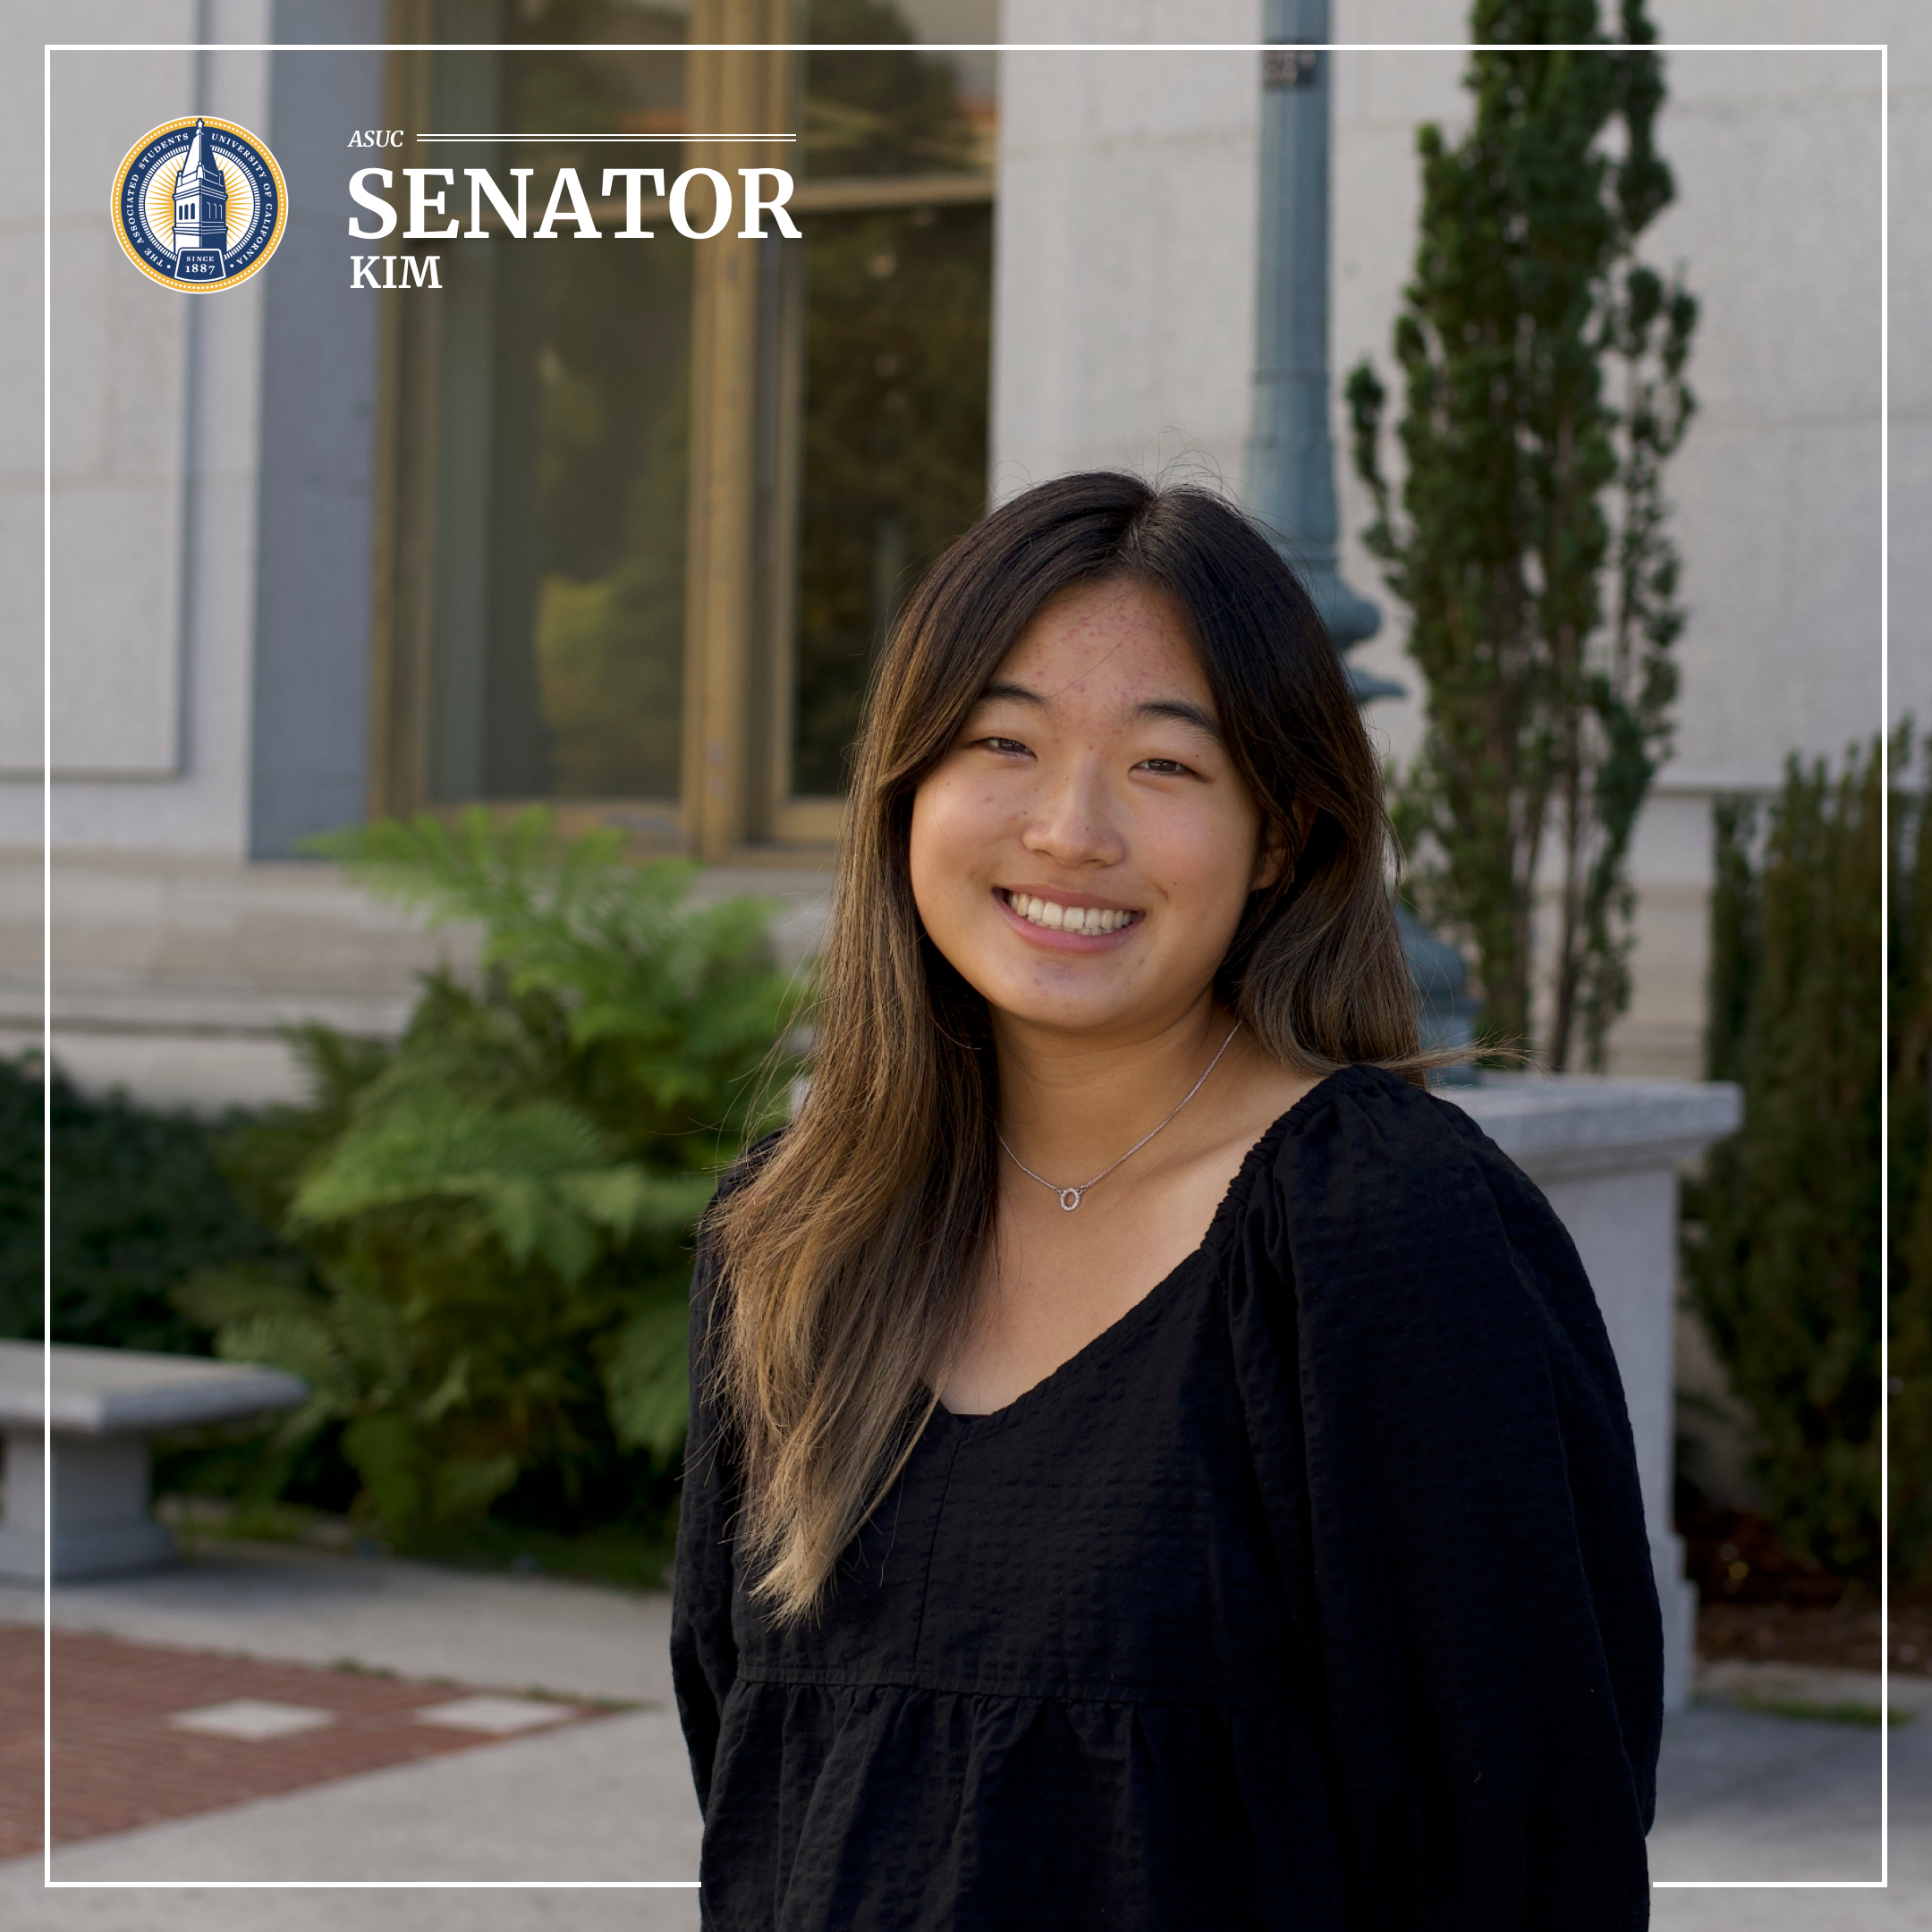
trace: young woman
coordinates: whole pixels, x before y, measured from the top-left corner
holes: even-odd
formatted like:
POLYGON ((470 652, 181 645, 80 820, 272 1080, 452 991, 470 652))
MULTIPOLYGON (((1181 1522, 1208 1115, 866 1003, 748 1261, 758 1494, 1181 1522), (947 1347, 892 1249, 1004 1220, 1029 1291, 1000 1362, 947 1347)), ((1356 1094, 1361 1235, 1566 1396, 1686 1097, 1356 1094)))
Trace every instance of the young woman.
POLYGON ((903 614, 879 667, 857 759, 808 1094, 795 1119, 729 1174, 701 1238, 693 1288, 692 1418, 675 1581, 673 1663, 704 1818, 704 1923, 734 1932, 1164 1932, 1170 1928, 1593 1932, 1648 1923, 1645 1851, 1662 1706, 1659 1617, 1618 1372, 1574 1250, 1539 1193, 1457 1108, 1429 1096, 1386 881, 1389 846, 1377 767, 1334 651, 1305 593, 1261 534, 1214 496, 1098 473, 1048 482, 996 510, 941 557, 903 614))

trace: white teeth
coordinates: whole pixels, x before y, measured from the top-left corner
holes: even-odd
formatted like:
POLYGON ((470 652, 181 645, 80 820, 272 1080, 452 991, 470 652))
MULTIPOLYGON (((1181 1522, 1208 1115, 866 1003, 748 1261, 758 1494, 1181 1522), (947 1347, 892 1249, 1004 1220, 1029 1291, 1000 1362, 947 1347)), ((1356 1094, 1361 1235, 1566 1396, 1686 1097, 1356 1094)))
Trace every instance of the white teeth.
POLYGON ((1008 902, 1015 911, 1030 922, 1048 929, 1063 930, 1087 936, 1097 936, 1117 930, 1130 923, 1134 915, 1126 911, 1093 908, 1064 907, 1056 902, 1019 894, 1008 894, 1008 902))

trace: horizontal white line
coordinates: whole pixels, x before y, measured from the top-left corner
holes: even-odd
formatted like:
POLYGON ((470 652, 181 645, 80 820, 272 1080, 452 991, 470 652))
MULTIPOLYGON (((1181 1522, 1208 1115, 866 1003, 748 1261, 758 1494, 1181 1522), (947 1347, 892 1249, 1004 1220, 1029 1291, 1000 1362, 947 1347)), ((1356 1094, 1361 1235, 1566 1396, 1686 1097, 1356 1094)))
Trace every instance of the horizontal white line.
POLYGON ((256 1880, 252 1881, 207 1879, 78 1880, 47 1877, 42 1884, 44 1889, 699 1889, 699 1881, 467 1880, 256 1880))
MULTIPOLYGON (((199 1879, 84 1880, 49 1878, 43 1882, 47 1889, 699 1889, 699 1881, 472 1880, 238 1880, 199 1879)), ((1682 1880, 1650 1882, 1653 1889, 1885 1889, 1884 1880, 1787 1881, 1758 1880, 1682 1880)))
POLYGON ((441 132, 414 134, 413 139, 419 141, 490 140, 495 141, 545 141, 674 142, 753 140, 794 142, 800 138, 794 133, 696 134, 656 133, 559 133, 441 132))
MULTIPOLYGON (((1291 45, 1315 51, 1354 53, 1549 53, 1553 52, 1759 53, 1885 52, 1890 43, 1646 43, 1635 47, 1624 43, 598 43, 588 48, 601 53, 786 52, 975 53, 1252 53, 1291 45)), ((140 52, 185 51, 283 53, 304 51, 536 52, 586 52, 587 43, 43 43, 44 52, 140 52)))

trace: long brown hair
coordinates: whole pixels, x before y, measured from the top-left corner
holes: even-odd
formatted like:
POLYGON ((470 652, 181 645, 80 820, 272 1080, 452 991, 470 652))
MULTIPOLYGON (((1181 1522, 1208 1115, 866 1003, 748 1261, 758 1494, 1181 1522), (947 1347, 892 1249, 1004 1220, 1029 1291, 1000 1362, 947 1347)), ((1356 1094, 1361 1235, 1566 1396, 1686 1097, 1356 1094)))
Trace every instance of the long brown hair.
POLYGON ((1129 475, 1093 471, 1043 483, 994 511, 939 557, 904 608, 878 663, 860 739, 815 1023, 811 1080, 799 1114, 750 1174, 716 1205, 707 1233, 717 1261, 711 1390, 746 1475, 741 1548, 759 1573, 754 1591, 781 1623, 812 1613, 842 1550, 889 1487, 935 1406, 943 1364, 962 1336, 996 1205, 996 1068, 985 1004, 924 936, 910 883, 909 835, 914 792, 945 755, 996 667, 1049 597, 1076 582, 1125 577, 1165 588, 1184 612, 1234 765, 1293 856, 1275 885, 1253 894, 1216 979, 1216 992, 1279 1061, 1318 1074, 1354 1062, 1419 1068, 1415 996, 1393 915, 1386 877, 1391 844, 1378 770, 1336 654, 1307 592, 1263 534, 1225 499, 1197 488, 1157 489, 1129 475))

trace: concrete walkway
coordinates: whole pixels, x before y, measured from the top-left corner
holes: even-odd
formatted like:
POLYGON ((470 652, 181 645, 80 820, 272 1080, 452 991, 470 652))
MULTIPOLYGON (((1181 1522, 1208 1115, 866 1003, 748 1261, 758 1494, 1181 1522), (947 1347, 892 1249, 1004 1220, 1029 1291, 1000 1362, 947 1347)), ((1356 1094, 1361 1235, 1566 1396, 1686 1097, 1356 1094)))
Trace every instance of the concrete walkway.
MULTIPOLYGON (((416 1676, 441 1675, 505 1690, 548 1690, 577 1696, 671 1703, 666 1593, 631 1594, 529 1576, 476 1574, 396 1560, 366 1559, 275 1545, 216 1544, 197 1551, 172 1569, 136 1576, 63 1585, 54 1594, 55 1627, 101 1631, 133 1640, 324 1665, 347 1661, 416 1676)), ((38 1590, 0 1586, 0 1619, 38 1622, 41 1598, 38 1590)))
MULTIPOLYGON (((1791 1719, 1701 1703, 1669 1720, 1660 1777, 1659 1816, 1649 1845, 1653 1879, 1815 1880, 1876 1879, 1880 1872, 1880 1733, 1873 1728, 1791 1719)), ((1885 1891, 1838 1889, 1657 1890, 1652 1924, 1668 1932, 1932 1932, 1932 1715, 1891 1732, 1891 1887, 1885 1891)))
MULTIPOLYGON (((644 1700, 651 1707, 564 1732, 533 1735, 72 1845, 55 1854, 55 1877, 84 1881, 377 1879, 640 1880, 694 1877, 699 1826, 667 1682, 668 1600, 528 1578, 473 1576, 413 1564, 240 1545, 198 1556, 170 1573, 65 1588, 55 1595, 55 1624, 150 1641, 326 1665, 341 1662, 513 1690, 644 1700)), ((1877 1877, 1878 1867, 1879 1733, 1703 1702, 1669 1723, 1651 1855, 1657 1879, 1837 1879, 1877 1877)), ((693 1892, 639 1890, 370 1891, 43 1890, 38 1859, 0 1864, 0 1920, 13 1932, 684 1932, 699 1923, 693 1892)), ((1653 1924, 1676 1932, 1932 1932, 1932 1683, 1895 1681, 1894 1705, 1922 1707, 1915 1723, 1892 1731, 1892 1886, 1889 1891, 1657 1891, 1653 1924)), ((1829 1674, 1760 1680, 1733 1676, 1713 1686, 1806 1701, 1875 1700, 1871 1682, 1829 1674)), ((38 1622, 37 1596, 0 1590, 0 1618, 38 1622)))
MULTIPOLYGON (((700 1824, 670 1693, 667 1595, 633 1595, 531 1577, 475 1575, 399 1561, 364 1560, 280 1546, 217 1546, 165 1572, 63 1587, 55 1594, 55 1624, 145 1641, 322 1665, 343 1663, 512 1691, 641 1700, 653 1707, 587 1725, 573 1745, 560 1733, 520 1738, 445 1758, 369 1773, 197 1817, 88 1841, 55 1852, 56 1880, 445 1879, 691 1880, 696 1874, 700 1824)), ((699 1923, 695 1892, 680 1889, 340 1892, 157 1890, 42 1891, 38 1859, 0 1864, 0 1924, 18 1932, 318 1932, 368 1927, 415 1932, 501 1932, 566 1926, 573 1932, 686 1932, 699 1923)), ((0 1588, 0 1619, 39 1622, 38 1594, 0 1588)))

